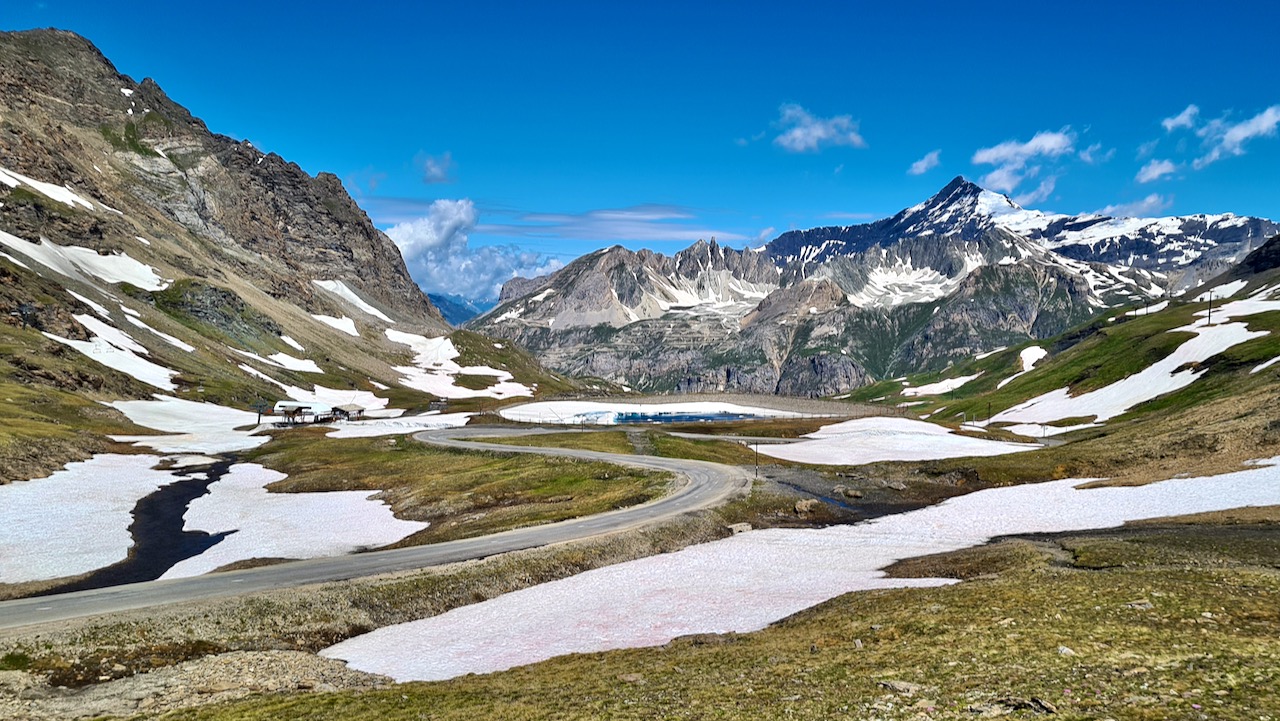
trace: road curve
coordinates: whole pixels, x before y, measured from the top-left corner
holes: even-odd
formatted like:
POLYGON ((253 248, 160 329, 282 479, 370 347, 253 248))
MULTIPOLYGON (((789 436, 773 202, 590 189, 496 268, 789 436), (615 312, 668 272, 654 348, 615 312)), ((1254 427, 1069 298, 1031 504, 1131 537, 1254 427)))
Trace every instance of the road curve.
POLYGON ((220 598, 310 584, 343 580, 454 563, 517 550, 584 539, 648 525, 692 511, 713 507, 750 488, 751 475, 741 468, 707 462, 647 456, 633 456, 572 449, 527 447, 475 442, 473 438, 527 435, 541 430, 478 426, 419 432, 414 438, 430 444, 461 449, 541 454, 607 462, 632 467, 671 472, 678 478, 672 492, 651 502, 600 514, 478 537, 434 544, 341 556, 309 559, 250 569, 178 579, 153 581, 57 595, 0 602, 0 630, 184 602, 220 598))

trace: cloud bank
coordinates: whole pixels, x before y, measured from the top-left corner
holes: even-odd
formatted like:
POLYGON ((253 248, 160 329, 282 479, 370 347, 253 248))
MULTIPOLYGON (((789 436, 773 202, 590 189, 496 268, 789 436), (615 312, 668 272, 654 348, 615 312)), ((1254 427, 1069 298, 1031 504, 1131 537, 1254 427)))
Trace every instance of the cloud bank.
POLYGON ((399 223, 385 231, 398 246, 412 277, 421 287, 429 292, 451 294, 474 300, 496 300, 504 282, 515 276, 538 276, 563 268, 563 262, 512 246, 489 246, 471 247, 468 236, 477 227, 478 213, 471 199, 450 200, 435 200, 428 208, 425 216, 399 223))

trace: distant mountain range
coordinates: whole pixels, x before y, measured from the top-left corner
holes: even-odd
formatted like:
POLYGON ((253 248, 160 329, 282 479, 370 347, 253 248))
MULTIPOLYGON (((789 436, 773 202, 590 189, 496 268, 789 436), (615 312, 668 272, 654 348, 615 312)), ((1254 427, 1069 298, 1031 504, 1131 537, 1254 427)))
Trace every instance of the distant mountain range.
POLYGON ((460 326, 471 319, 491 309, 497 303, 468 299, 458 295, 429 293, 428 296, 432 304, 438 309, 445 320, 452 326, 460 326))
POLYGON ((467 326, 523 344, 553 368, 573 374, 597 376, 636 388, 654 391, 741 391, 826 396, 891 376, 939 368, 986 350, 1056 334, 1105 308, 1180 293, 1223 272, 1280 229, 1270 220, 1226 214, 1144 219, 1056 215, 1023 208, 958 176, 925 202, 873 223, 787 232, 758 250, 737 250, 702 241, 671 257, 614 247, 582 257, 550 276, 508 282, 499 305, 467 326))

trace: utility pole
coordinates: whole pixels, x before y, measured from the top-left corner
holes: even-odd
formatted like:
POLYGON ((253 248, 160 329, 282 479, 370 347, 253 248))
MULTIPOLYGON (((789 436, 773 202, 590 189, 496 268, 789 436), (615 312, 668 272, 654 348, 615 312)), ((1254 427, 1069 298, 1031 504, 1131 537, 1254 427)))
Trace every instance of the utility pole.
POLYGON ((270 406, 264 401, 260 399, 250 407, 256 410, 258 415, 257 424, 261 425, 261 419, 262 413, 270 406))
POLYGON ((755 477, 758 481, 759 475, 759 442, 753 445, 755 464, 755 477))
POLYGON ((1212 302, 1213 298, 1212 291, 1209 291, 1208 296, 1208 309, 1206 325, 1212 325, 1212 302))

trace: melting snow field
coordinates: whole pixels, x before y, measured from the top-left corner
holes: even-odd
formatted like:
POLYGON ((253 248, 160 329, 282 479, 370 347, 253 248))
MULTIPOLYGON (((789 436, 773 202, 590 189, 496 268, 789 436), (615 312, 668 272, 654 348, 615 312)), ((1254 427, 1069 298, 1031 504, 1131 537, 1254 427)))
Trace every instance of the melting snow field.
POLYGON ((354 337, 359 337, 359 333, 356 328, 354 320, 344 315, 340 318, 324 315, 312 314, 313 318, 341 332, 354 337))
POLYGON ((381 311, 364 300, 342 281, 338 280, 313 280, 313 284, 337 295, 363 312, 388 323, 395 322, 381 311))
MULTIPOLYGON (((1248 299, 1226 303, 1214 312, 1215 323, 1209 326, 1205 311, 1197 313, 1199 317, 1194 323, 1174 329, 1169 332, 1188 332, 1196 335, 1181 345, 1168 356, 1137 373, 1102 388, 1072 397, 1068 388, 1061 388, 1031 399, 997 414, 991 420, 998 423, 1044 424, 1067 418, 1096 416, 1095 423, 1100 423, 1123 413, 1143 402, 1188 386, 1204 372, 1191 365, 1200 363, 1238 344, 1267 335, 1268 331, 1250 331, 1244 322, 1227 322, 1233 319, 1280 309, 1280 301, 1265 299, 1265 290, 1248 299)), ((1063 433, 1068 429, 1049 426, 1042 429, 1045 434, 1063 433)))
POLYGON ((616 403, 589 401, 545 401, 519 405, 503 409, 498 413, 506 419, 526 423, 609 425, 616 424, 618 414, 669 415, 703 415, 734 414, 749 415, 764 418, 772 417, 789 418, 800 417, 799 413, 720 402, 633 403, 616 403))
POLYGON ((958 435, 937 424, 905 418, 871 417, 847 421, 823 427, 796 443, 759 446, 759 453, 794 462, 831 465, 855 465, 883 461, 929 460, 955 457, 999 455, 1038 449, 1040 445, 1003 442, 958 435))
POLYGON ((1013 375, 1000 381, 997 385, 997 389, 1002 388, 1009 383, 1033 370, 1037 363, 1048 355, 1048 352, 1040 346, 1029 346, 1021 351, 1019 355, 1021 366, 1021 370, 1013 375))
POLYGON ((414 366, 397 366, 392 369, 402 374, 401 385, 443 398, 455 399, 477 397, 507 398, 533 396, 533 389, 514 381, 511 373, 484 366, 463 367, 454 361, 461 355, 448 337, 427 338, 421 335, 386 329, 385 336, 393 342, 407 346, 415 352, 414 366), (455 380, 458 375, 494 376, 497 382, 492 386, 478 390, 466 388, 456 384, 455 380))
POLYGON ((178 563, 163 575, 162 579, 199 575, 233 562, 253 558, 309 558, 340 555, 392 543, 427 527, 428 523, 397 520, 388 505, 372 499, 376 492, 362 491, 342 491, 319 493, 269 493, 264 487, 287 476, 255 464, 235 464, 226 476, 211 485, 209 494, 192 501, 185 515, 184 530, 217 533, 232 531, 227 537, 200 555, 178 563))
POLYGON ((111 436, 115 440, 152 448, 163 453, 194 453, 199 454, 220 453, 255 448, 271 439, 267 436, 252 436, 253 431, 237 431, 233 428, 255 424, 258 414, 206 403, 200 403, 157 394, 154 401, 119 401, 109 404, 123 413, 135 424, 171 433, 176 435, 124 436, 111 436))
POLYGON ((132 539, 128 529, 132 521, 131 512, 139 500, 177 479, 170 473, 150 470, 160 460, 157 456, 104 454, 83 462, 72 463, 48 477, 0 486, 0 583, 16 583, 78 575, 116 563, 126 558, 132 539))
POLYGON ((332 425, 336 430, 325 435, 331 438, 356 438, 415 433, 420 431, 465 426, 471 416, 470 413, 439 414, 438 412, 429 412, 424 414, 404 417, 345 422, 332 425))
POLYGON ((170 282, 158 276, 154 268, 134 259, 126 253, 99 255, 94 249, 76 246, 60 246, 42 238, 38 244, 26 241, 0 230, 0 243, 67 277, 83 280, 86 273, 107 283, 127 282, 146 290, 157 291, 166 288, 170 282))
POLYGON ((982 371, 972 375, 946 379, 930 384, 914 387, 907 387, 900 392, 903 397, 914 397, 926 395, 940 395, 957 389, 982 375, 982 371))
POLYGON ((1130 520, 1280 503, 1280 471, 1271 460, 1262 467, 1210 478, 1176 479, 1139 487, 1076 489, 1079 479, 985 490, 948 500, 932 507, 853 525, 816 530, 778 529, 755 531, 669 553, 611 566, 518 591, 423 620, 382 628, 323 650, 320 655, 347 661, 352 668, 391 676, 398 681, 447 679, 469 673, 492 672, 565 654, 659 645, 686 634, 752 631, 840 594, 877 588, 935 586, 954 582, 949 579, 900 579, 884 577, 879 569, 900 559, 967 548, 1001 535, 1116 527, 1130 520))
POLYGON ((126 333, 95 317, 85 314, 76 314, 74 318, 93 334, 92 340, 84 341, 65 338, 43 331, 46 337, 73 348, 96 362, 126 374, 142 382, 163 390, 176 390, 175 386, 171 379, 177 372, 143 358, 150 353, 126 333))

